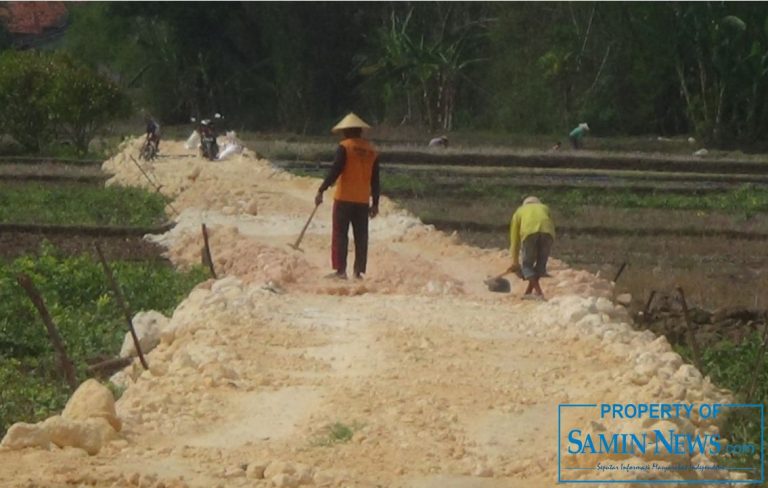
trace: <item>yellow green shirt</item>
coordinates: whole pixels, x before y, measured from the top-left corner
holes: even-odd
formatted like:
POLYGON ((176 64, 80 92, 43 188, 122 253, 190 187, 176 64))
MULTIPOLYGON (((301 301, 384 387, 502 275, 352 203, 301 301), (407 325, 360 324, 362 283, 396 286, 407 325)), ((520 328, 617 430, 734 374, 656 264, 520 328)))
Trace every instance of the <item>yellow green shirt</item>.
POLYGON ((555 237, 555 226, 553 221, 550 216, 549 208, 545 205, 540 203, 530 203, 521 206, 517 209, 512 218, 510 226, 510 252, 514 264, 519 264, 519 255, 521 242, 528 236, 535 233, 545 233, 555 237))

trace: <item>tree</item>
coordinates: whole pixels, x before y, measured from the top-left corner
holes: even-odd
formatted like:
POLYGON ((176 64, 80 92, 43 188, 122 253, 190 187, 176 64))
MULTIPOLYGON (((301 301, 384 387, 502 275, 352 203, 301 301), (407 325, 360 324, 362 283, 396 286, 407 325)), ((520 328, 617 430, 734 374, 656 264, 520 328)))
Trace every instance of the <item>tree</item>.
POLYGON ((0 117, 0 131, 9 134, 28 151, 36 151, 51 141, 54 133, 50 108, 50 96, 56 68, 52 56, 28 52, 5 51, 0 56, 0 117))
POLYGON ((59 132, 69 139, 80 153, 87 152, 89 143, 96 133, 112 120, 128 115, 130 111, 130 104, 127 98, 114 83, 84 66, 67 59, 62 59, 57 63, 58 67, 48 98, 51 112, 51 120, 59 132))
POLYGON ((421 23, 429 19, 430 29, 416 25, 415 9, 411 8, 403 14, 393 10, 387 23, 376 31, 371 43, 371 54, 361 57, 360 73, 377 83, 381 90, 391 98, 396 92, 403 92, 405 100, 404 114, 400 114, 403 122, 412 121, 416 105, 419 109, 422 124, 431 129, 439 128, 449 130, 453 127, 457 95, 469 67, 485 59, 472 56, 484 42, 486 33, 483 22, 462 14, 466 11, 437 8, 433 11, 423 11, 421 23))
POLYGON ((52 141, 56 135, 64 135, 80 152, 85 152, 93 135, 112 119, 128 114, 129 107, 127 99, 112 82, 88 68, 60 55, 44 53, 7 51, 0 56, 0 130, 12 136, 28 151, 37 152, 52 141))

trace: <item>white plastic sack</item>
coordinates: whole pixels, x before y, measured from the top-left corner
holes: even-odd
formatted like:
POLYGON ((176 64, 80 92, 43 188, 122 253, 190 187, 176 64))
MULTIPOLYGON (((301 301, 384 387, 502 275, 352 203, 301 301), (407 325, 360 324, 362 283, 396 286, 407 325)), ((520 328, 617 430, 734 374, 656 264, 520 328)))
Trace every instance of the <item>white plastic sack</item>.
POLYGON ((235 144, 226 144, 220 153, 217 159, 219 160, 223 160, 233 155, 234 154, 241 153, 243 148, 239 145, 235 144))
POLYGON ((242 153, 244 147, 234 131, 230 131, 226 133, 226 141, 221 150, 217 159, 219 160, 223 160, 229 157, 234 154, 242 153))
POLYGON ((187 150, 192 150, 198 147, 198 146, 200 142, 200 135, 197 130, 195 130, 186 141, 185 146, 187 150))

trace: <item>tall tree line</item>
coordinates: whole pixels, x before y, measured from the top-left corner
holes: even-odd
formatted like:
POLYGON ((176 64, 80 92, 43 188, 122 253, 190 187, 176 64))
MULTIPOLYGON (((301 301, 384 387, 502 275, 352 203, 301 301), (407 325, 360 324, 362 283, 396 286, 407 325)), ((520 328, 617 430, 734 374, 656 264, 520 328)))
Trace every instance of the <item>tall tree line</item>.
POLYGON ((481 2, 279 3, 190 3, 158 2, 152 3, 88 3, 74 7, 65 46, 76 56, 109 74, 167 122, 180 122, 193 115, 222 111, 236 124, 253 129, 280 129, 310 133, 322 130, 347 110, 358 110, 376 123, 413 125, 438 130, 470 128, 545 133, 563 132, 584 119, 599 134, 695 134, 721 145, 754 142, 762 137, 768 123, 768 103, 765 93, 768 70, 768 5, 761 3, 703 2, 606 3, 590 2, 485 3, 481 2))

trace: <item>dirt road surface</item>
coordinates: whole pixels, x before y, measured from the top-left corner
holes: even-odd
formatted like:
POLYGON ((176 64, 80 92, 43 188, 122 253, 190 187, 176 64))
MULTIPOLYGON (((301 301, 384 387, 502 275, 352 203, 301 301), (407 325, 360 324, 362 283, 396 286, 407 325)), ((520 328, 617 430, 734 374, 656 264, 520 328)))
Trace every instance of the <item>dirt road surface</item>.
MULTIPOLYGON (((512 294, 490 294, 482 281, 508 266, 507 252, 478 249, 459 244, 454 237, 437 232, 383 197, 380 216, 372 221, 368 276, 362 281, 337 282, 322 278, 329 270, 331 191, 310 226, 299 252, 290 247, 312 209, 318 179, 291 176, 246 152, 230 161, 206 162, 171 141, 163 143, 163 156, 145 168, 174 200, 170 215, 179 223, 171 232, 150 238, 165 247, 172 261, 180 267, 201 263, 201 222, 209 227, 215 268, 220 278, 202 284, 175 310, 157 348, 148 354, 150 372, 134 364, 114 379, 127 387, 116 405, 123 426, 119 437, 91 457, 79 448, 0 450, 0 485, 27 487, 99 486, 184 487, 319 486, 445 488, 456 487, 549 487, 557 483, 558 403, 725 401, 728 397, 672 352, 665 339, 632 330, 625 311, 611 302, 612 284, 553 259, 550 278, 542 283, 549 302, 521 301, 523 282, 513 282, 512 294)), ((103 167, 116 175, 110 183, 149 185, 127 156, 139 150, 135 141, 103 167)), ((716 428, 703 421, 691 427, 700 430, 716 428)))

